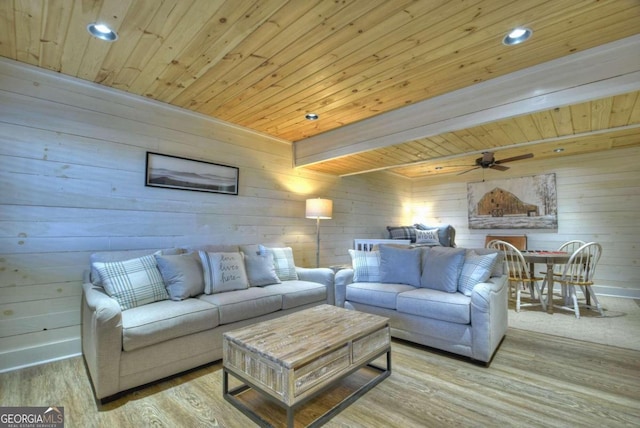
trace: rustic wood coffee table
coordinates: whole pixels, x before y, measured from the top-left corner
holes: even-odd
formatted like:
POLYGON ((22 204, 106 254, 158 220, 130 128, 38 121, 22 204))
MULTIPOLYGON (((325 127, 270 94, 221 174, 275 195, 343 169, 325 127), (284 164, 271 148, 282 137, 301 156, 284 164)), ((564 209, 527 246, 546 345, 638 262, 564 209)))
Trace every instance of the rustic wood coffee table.
POLYGON ((340 380, 366 366, 376 371, 377 375, 313 422, 310 426, 320 426, 391 374, 391 355, 389 326, 387 318, 327 305, 322 305, 225 333, 223 341, 223 394, 224 398, 261 426, 270 426, 269 422, 238 399, 238 395, 250 389, 254 390, 286 410, 288 427, 293 427, 295 410, 303 404, 320 394, 340 380), (240 386, 229 391, 229 373, 242 382, 240 386), (386 353, 386 368, 374 366, 371 362, 386 353))

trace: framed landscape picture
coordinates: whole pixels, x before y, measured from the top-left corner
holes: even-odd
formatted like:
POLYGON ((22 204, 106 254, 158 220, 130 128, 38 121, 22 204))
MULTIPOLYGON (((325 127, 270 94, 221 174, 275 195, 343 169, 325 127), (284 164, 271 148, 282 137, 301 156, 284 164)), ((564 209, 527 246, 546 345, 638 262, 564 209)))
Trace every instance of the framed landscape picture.
POLYGON ((146 186, 196 191, 237 195, 238 189, 239 169, 236 167, 223 165, 215 163, 150 152, 147 152, 146 161, 146 186))
POLYGON ((470 229, 558 229, 557 208, 556 177, 554 173, 542 175, 480 182, 467 184, 468 196, 468 216, 470 229))

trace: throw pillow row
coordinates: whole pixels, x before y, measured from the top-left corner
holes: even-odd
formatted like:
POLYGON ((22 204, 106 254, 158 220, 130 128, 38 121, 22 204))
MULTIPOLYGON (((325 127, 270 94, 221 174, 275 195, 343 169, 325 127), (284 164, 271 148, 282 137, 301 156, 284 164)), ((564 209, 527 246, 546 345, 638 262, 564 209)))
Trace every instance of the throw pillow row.
POLYGON ((245 252, 209 252, 201 250, 183 254, 170 254, 164 255, 160 252, 128 260, 109 262, 94 262, 92 267, 99 275, 101 284, 109 296, 115 299, 123 310, 166 299, 181 300, 204 293, 211 294, 279 283, 284 280, 298 279, 291 247, 272 248, 262 246, 253 247, 258 251, 251 251, 248 246, 245 252))
POLYGON ((474 286, 479 283, 488 280, 498 259, 498 252, 480 255, 471 250, 443 247, 405 249, 381 244, 378 251, 365 251, 349 250, 354 271, 353 282, 369 282, 398 283, 448 292, 460 292, 466 295, 470 296, 474 286))

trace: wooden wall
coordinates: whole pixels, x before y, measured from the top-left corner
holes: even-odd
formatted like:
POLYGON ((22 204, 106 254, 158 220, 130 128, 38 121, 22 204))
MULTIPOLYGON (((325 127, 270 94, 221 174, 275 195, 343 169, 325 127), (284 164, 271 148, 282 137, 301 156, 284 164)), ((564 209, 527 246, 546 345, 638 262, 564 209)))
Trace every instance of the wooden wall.
POLYGON ((469 230, 468 225, 467 196, 467 182, 482 181, 483 170, 476 170, 460 176, 452 175, 442 178, 414 180, 412 197, 414 209, 414 220, 422 222, 445 222, 453 224, 457 232, 456 241, 458 246, 467 247, 483 246, 486 234, 507 235, 527 234, 529 249, 556 249, 565 241, 573 239, 599 242, 603 247, 603 253, 596 276, 598 292, 640 298, 640 228, 637 223, 640 210, 640 148, 630 148, 577 156, 560 157, 551 160, 537 161, 533 159, 511 163, 509 171, 503 172, 488 170, 483 171, 485 180, 498 180, 502 178, 519 177, 555 172, 558 198, 558 229, 553 231, 527 230, 469 230))
POLYGON ((79 320, 82 275, 91 252, 124 249, 153 249, 192 244, 282 242, 293 247, 297 265, 309 267, 315 265, 315 221, 304 218, 305 198, 321 196, 334 200, 334 219, 321 221, 321 264, 326 266, 346 262, 353 237, 384 237, 385 225, 409 221, 410 181, 384 173, 343 179, 293 168, 291 144, 175 108, 0 58, 0 371, 80 353, 79 320), (240 170, 239 196, 144 187, 146 150, 238 166, 240 170))

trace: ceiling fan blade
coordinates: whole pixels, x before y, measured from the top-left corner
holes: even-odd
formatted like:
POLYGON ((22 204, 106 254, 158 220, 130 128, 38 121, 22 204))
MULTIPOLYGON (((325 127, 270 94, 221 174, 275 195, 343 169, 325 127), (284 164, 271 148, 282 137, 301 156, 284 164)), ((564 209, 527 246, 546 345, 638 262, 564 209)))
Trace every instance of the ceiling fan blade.
POLYGON ((476 169, 481 168, 479 167, 475 167, 459 173, 456 175, 461 175, 467 173, 476 169))
POLYGON ((504 166, 495 164, 493 165, 492 165, 488 168, 495 169, 501 171, 505 171, 509 169, 509 167, 504 166))
POLYGON ((513 157, 495 161, 494 163, 496 164, 500 164, 508 162, 514 161, 531 158, 535 156, 531 152, 527 154, 521 155, 513 157))

